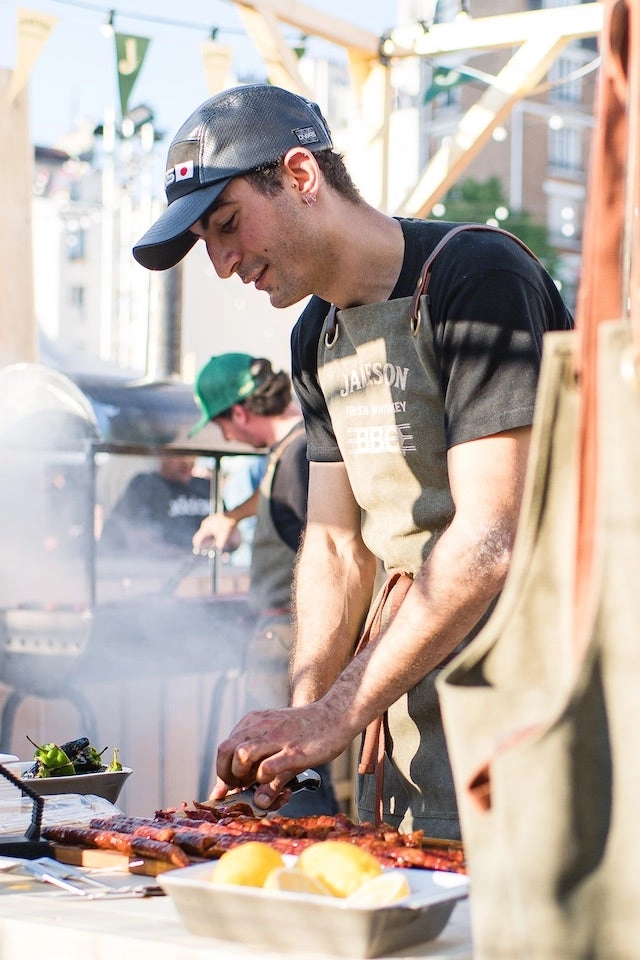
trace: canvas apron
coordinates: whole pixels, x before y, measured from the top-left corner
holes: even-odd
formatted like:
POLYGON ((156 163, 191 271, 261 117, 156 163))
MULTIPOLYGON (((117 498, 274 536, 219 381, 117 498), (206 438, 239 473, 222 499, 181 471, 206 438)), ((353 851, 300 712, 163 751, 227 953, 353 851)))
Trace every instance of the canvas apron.
POLYGON ((576 334, 547 334, 524 501, 512 565, 496 611, 484 630, 443 672, 438 685, 457 788, 465 849, 471 876, 474 956, 478 960, 635 960, 640 954, 640 761, 637 753, 640 724, 640 211, 640 178, 638 170, 640 87, 629 110, 617 94, 625 86, 615 65, 640 71, 640 6, 623 2, 606 4, 599 119, 592 154, 591 188, 576 334), (631 244, 623 245, 620 213, 624 163, 619 133, 628 120, 636 130, 627 175, 633 189, 631 244), (624 248, 632 255, 629 281, 620 275, 624 248), (623 46, 630 25, 636 46, 623 46))
MULTIPOLYGON (((424 266, 415 296, 329 313, 318 347, 318 376, 353 492, 362 512, 362 538, 373 554, 381 559, 389 576, 396 578, 401 589, 406 590, 406 576, 413 577, 428 557, 437 535, 452 520, 453 504, 448 479, 443 400, 428 310, 428 284, 432 265, 451 238, 462 229, 491 229, 460 224, 441 240, 424 266)), ((375 776, 378 765, 361 764, 357 784, 357 805, 360 819, 377 822, 381 819, 406 831, 422 829, 430 836, 459 839, 459 830, 454 788, 435 687, 440 665, 389 708, 383 720, 385 750, 380 752, 384 775, 375 776), (383 786, 382 809, 377 802, 376 783, 383 786)), ((384 604, 379 619, 382 628, 394 611, 394 604, 384 604)))

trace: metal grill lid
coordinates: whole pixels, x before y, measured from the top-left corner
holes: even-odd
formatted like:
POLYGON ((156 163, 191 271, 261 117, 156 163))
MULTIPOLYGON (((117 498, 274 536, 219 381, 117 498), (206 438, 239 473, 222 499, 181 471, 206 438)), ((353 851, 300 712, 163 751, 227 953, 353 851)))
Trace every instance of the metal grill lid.
POLYGON ((65 375, 51 368, 39 364, 19 363, 0 368, 0 448, 46 450, 75 450, 83 448, 87 441, 101 439, 96 415, 89 401, 78 387, 65 375))

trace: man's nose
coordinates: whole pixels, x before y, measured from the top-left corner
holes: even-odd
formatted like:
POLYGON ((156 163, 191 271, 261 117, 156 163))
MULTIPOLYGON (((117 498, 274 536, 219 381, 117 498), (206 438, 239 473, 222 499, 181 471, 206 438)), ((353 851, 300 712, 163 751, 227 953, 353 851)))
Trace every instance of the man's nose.
POLYGON ((218 276, 223 279, 229 278, 236 272, 239 261, 239 255, 231 249, 219 244, 207 243, 207 254, 218 276))

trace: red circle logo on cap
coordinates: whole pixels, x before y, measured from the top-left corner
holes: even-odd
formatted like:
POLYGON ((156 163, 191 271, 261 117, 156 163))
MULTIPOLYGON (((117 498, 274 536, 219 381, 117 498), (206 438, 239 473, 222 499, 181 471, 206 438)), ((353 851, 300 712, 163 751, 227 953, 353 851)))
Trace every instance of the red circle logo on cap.
POLYGON ((188 172, 188 167, 184 166, 182 166, 179 172, 180 176, 185 176, 188 172))

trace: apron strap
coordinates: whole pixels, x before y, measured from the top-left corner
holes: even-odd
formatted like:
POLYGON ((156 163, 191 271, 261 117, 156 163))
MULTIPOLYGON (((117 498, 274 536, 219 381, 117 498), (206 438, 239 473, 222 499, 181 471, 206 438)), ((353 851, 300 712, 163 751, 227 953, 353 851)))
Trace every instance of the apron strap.
MULTIPOLYGON (((395 572, 386 580, 369 614, 354 654, 356 654, 376 638, 393 619, 397 613, 413 581, 413 576, 405 572, 395 572)), ((383 821, 383 801, 385 742, 385 716, 380 716, 370 722, 364 731, 358 769, 358 774, 375 774, 375 824, 380 825, 383 821)), ((457 648, 439 662, 438 667, 443 667, 453 659, 459 652, 457 648)))
POLYGON ((516 236, 500 228, 491 226, 487 224, 461 223, 454 227, 445 234, 434 248, 422 267, 415 291, 412 298, 411 309, 411 320, 413 329, 417 329, 419 322, 419 306, 421 297, 426 295, 431 275, 432 266, 435 260, 448 242, 461 232, 470 231, 488 231, 506 236, 513 240, 534 259, 538 261, 540 260, 527 245, 516 236))
MULTIPOLYGON (((410 574, 402 572, 396 572, 387 579, 374 606, 371 610, 356 649, 356 654, 380 634, 384 626, 394 618, 414 580, 410 574)), ((376 774, 375 804, 376 826, 383 822, 383 791, 385 738, 383 717, 377 717, 369 724, 364 732, 358 774, 376 774)))

